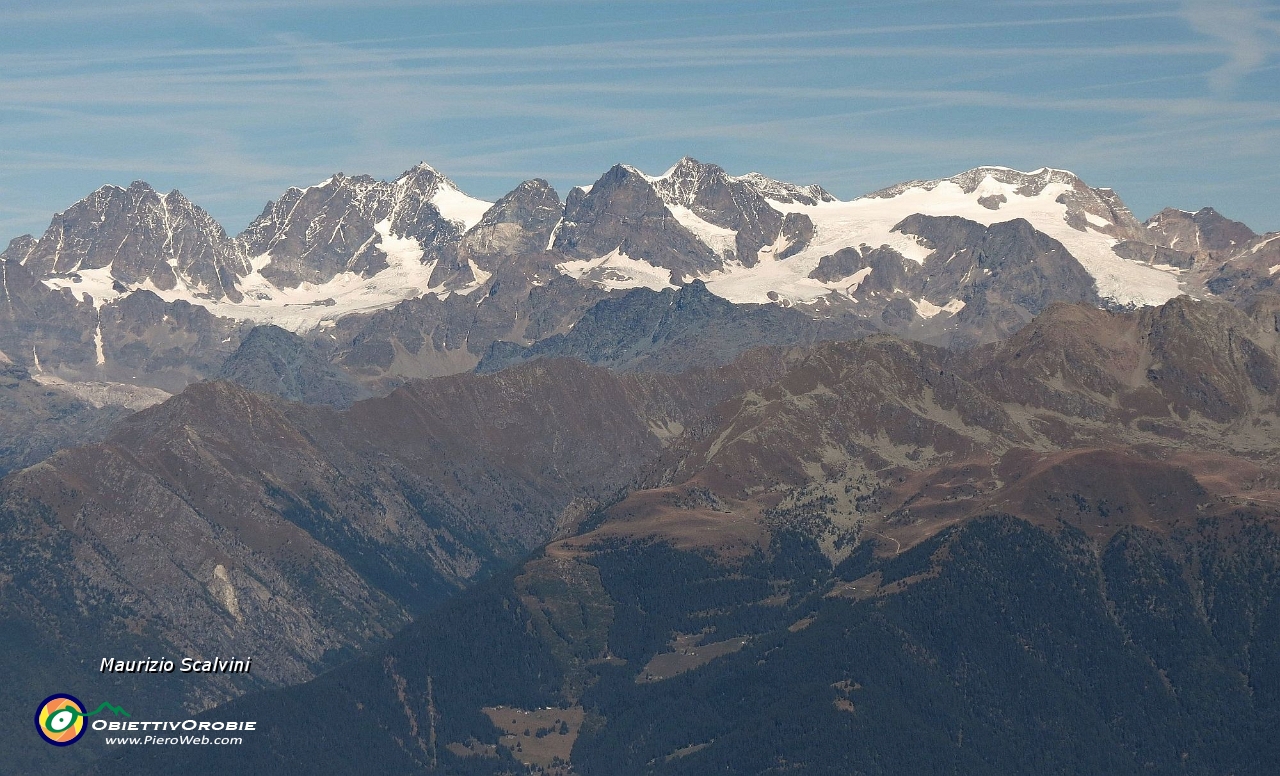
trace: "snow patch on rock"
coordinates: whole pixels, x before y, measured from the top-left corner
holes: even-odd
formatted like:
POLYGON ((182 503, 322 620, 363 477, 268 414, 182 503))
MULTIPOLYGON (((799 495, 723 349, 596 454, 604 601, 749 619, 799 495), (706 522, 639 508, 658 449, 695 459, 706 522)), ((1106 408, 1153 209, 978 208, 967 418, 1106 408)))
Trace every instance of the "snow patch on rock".
POLYGON ((646 261, 632 258, 619 248, 601 257, 593 259, 569 261, 556 265, 561 272, 577 279, 595 283, 609 290, 644 287, 657 291, 675 287, 671 282, 671 274, 669 270, 654 265, 646 261))
POLYGON ((917 313, 922 317, 926 319, 931 319, 942 313, 953 315, 959 312, 965 307, 965 302, 958 299, 953 299, 945 305, 941 306, 936 305, 926 300, 922 299, 912 301, 917 313))
POLYGON ((123 383, 103 381, 66 381, 52 374, 40 372, 32 375, 32 379, 39 384, 61 390, 97 408, 108 406, 121 406, 133 411, 138 411, 160 403, 170 398, 171 394, 160 389, 123 383))
POLYGON ((464 232, 477 225, 485 213, 492 207, 493 203, 472 197, 462 192, 449 179, 444 179, 430 200, 444 218, 462 224, 464 232))
POLYGON ((679 223, 687 229, 704 244, 723 257, 727 253, 736 251, 737 232, 732 229, 721 227, 704 220, 687 207, 668 204, 668 208, 679 223))

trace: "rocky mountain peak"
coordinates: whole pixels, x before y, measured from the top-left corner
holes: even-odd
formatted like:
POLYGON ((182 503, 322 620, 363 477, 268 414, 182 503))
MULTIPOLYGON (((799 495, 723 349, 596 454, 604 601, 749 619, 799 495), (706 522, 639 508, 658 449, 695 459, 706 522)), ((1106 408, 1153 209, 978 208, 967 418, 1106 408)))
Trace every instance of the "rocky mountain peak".
MULTIPOLYGON (((504 256, 545 252, 563 212, 563 207, 556 191, 544 179, 532 179, 524 182, 498 200, 463 237, 459 247, 459 254, 473 257, 504 256)), ((490 269, 486 261, 478 260, 481 268, 490 269)))
POLYGON ((65 211, 56 215, 43 236, 30 245, 23 259, 40 278, 107 269, 111 280, 131 287, 151 282, 159 290, 171 290, 182 284, 195 294, 214 298, 235 297, 234 277, 245 269, 227 242, 226 234, 217 222, 176 190, 162 196, 144 181, 135 181, 126 189, 111 185, 103 186, 65 211))
POLYGON ((658 178, 652 180, 654 187, 663 199, 669 204, 692 207, 699 193, 710 185, 723 185, 729 177, 719 165, 702 163, 690 156, 685 156, 658 178))
POLYGON ((254 327, 240 344, 239 348, 220 366, 217 378, 227 380, 258 393, 273 394, 291 401, 346 407, 362 394, 352 378, 330 362, 317 346, 296 334, 272 325, 254 327))
POLYGON ((617 163, 602 175, 593 186, 593 188, 604 186, 617 186, 625 182, 637 183, 641 181, 651 182, 651 178, 635 166, 625 163, 617 163))
POLYGON ((0 252, 0 261, 12 261, 20 263, 25 261, 26 257, 37 242, 33 235, 26 234, 12 239, 3 252, 0 252))
POLYGON ((651 265, 683 275, 693 275, 720 267, 721 258, 675 217, 648 176, 629 165, 617 164, 604 174, 589 190, 577 189, 571 191, 566 203, 563 221, 557 231, 552 247, 573 257, 591 260, 602 259, 615 251, 631 260, 642 260, 651 265))
POLYGON ((776 180, 756 172, 751 172, 734 179, 750 186, 767 199, 786 204, 816 205, 821 202, 833 202, 837 199, 817 184, 799 185, 776 180))
POLYGON ((406 172, 405 175, 412 173, 425 173, 434 175, 438 177, 445 177, 445 176, 424 160, 417 163, 406 172))
POLYGON ((724 260, 737 260, 747 266, 756 265, 761 249, 783 240, 791 247, 799 245, 812 233, 812 227, 803 214, 784 215, 776 205, 812 205, 835 199, 818 186, 799 186, 770 179, 754 172, 740 177, 729 176, 719 165, 704 163, 686 155, 659 177, 650 177, 630 167, 629 172, 647 181, 678 222, 724 260), (784 220, 790 218, 794 223, 784 229, 784 220))
POLYGON ((542 219, 546 214, 553 211, 558 214, 562 208, 558 193, 546 180, 538 178, 524 181, 497 201, 482 217, 478 225, 489 225, 507 222, 530 211, 534 211, 542 219))
POLYGON ((1206 207, 1194 212, 1166 208, 1150 218, 1144 225, 1155 240, 1166 247, 1195 254, 1217 254, 1241 249, 1257 236, 1250 228, 1243 223, 1226 218, 1211 207, 1206 207))
POLYGON ((443 186, 447 186, 457 189, 456 185, 452 181, 425 162, 420 163, 405 171, 395 179, 394 184, 408 188, 430 195, 443 186))

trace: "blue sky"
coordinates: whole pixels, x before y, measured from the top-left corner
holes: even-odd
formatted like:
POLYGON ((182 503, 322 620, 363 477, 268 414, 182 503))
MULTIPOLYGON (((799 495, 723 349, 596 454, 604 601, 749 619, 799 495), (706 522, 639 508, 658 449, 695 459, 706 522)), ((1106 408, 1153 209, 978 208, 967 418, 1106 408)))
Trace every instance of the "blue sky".
POLYGON ((904 179, 943 177, 980 164, 1073 169, 1092 185, 1114 187, 1141 219, 1165 206, 1193 209, 1207 204, 1260 230, 1280 230, 1280 6, 1258 2, 1090 2, 1019 0, 980 2, 465 2, 398 0, 60 0, 40 4, 0 0, 0 240, 46 228, 50 216, 102 184, 145 179, 161 190, 179 188, 236 233, 288 186, 315 183, 338 171, 388 178, 425 159, 470 193, 493 200, 529 177, 545 177, 563 193, 622 160, 657 174, 685 153, 741 173, 752 170, 799 183, 817 182, 846 199, 904 179))

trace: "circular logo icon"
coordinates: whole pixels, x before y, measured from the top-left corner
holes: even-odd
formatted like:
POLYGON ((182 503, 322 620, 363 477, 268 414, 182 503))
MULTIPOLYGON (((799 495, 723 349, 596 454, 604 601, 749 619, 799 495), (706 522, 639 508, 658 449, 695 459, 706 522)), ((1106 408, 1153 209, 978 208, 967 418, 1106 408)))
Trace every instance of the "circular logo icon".
POLYGON ((47 698, 38 706, 35 717, 35 724, 39 733, 48 743, 58 746, 67 746, 77 741, 83 736, 85 728, 85 707, 76 697, 66 694, 55 694, 47 698))

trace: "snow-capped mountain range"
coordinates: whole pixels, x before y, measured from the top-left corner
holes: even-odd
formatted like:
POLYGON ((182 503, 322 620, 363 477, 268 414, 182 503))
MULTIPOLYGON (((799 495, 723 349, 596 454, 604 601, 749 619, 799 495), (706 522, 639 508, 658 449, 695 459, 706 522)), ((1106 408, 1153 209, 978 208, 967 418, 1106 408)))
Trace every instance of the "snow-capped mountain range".
MULTIPOLYGON (((610 289, 667 288, 701 278, 712 292, 734 302, 810 304, 853 300, 872 270, 866 265, 843 274, 817 270, 824 260, 844 250, 888 250, 919 268, 934 251, 923 238, 900 227, 909 215, 955 216, 987 226, 1020 218, 1059 243, 1088 271, 1103 299, 1118 305, 1156 305, 1186 290, 1183 266, 1125 257, 1116 247, 1128 242, 1159 244, 1161 235, 1138 222, 1112 190, 1091 188, 1070 172, 1048 169, 1025 173, 1001 167, 981 167, 950 178, 908 182, 849 201, 838 200, 818 186, 796 186, 753 173, 737 176, 687 157, 658 177, 618 164, 593 184, 572 189, 563 205, 546 183, 531 180, 503 199, 504 210, 485 221, 494 204, 468 196, 431 166, 422 163, 390 182, 339 174, 311 187, 289 189, 239 235, 231 238, 208 214, 176 191, 162 196, 140 181, 125 189, 107 185, 56 216, 42 237, 16 239, 3 256, 27 266, 44 284, 102 304, 142 288, 168 301, 184 299, 222 316, 305 330, 353 312, 372 310, 425 294, 470 294, 482 285, 516 231, 525 239, 546 237, 543 250, 562 255, 559 272, 610 289), (511 201, 538 194, 538 213, 511 201)), ((955 311, 964 301, 956 298, 922 308, 955 311)))
MULTIPOLYGON (((1260 235, 1208 208, 1192 213, 1168 209, 1140 223, 1112 190, 1092 188, 1068 171, 980 167, 948 178, 906 182, 845 202, 816 185, 796 185, 683 158, 660 176, 617 164, 592 184, 572 188, 564 199, 543 179, 527 180, 493 203, 473 198, 425 163, 390 181, 339 174, 308 188, 290 188, 236 237, 179 192, 160 194, 144 183, 103 187, 54 217, 42 237, 17 237, 0 256, 0 355, 42 382, 109 392, 142 388, 172 392, 219 373, 256 324, 275 324, 307 339, 316 375, 334 368, 369 392, 381 392, 412 378, 451 374, 566 350, 626 353, 625 363, 648 363, 648 347, 668 348, 651 361, 675 369, 689 359, 706 362, 711 351, 691 349, 700 330, 716 331, 715 361, 756 345, 855 337, 875 330, 960 349, 1007 338, 1056 301, 1125 309, 1160 304, 1180 294, 1221 298, 1245 309, 1280 279, 1280 235, 1260 235), (535 350, 534 344, 572 330, 596 304, 643 290, 627 304, 591 313, 591 335, 535 350), (751 305, 789 307, 788 316, 755 313, 751 305), (638 339, 627 318, 652 329, 638 339)), ((294 341, 290 353, 310 353, 294 341)), ((260 342, 286 343, 274 334, 260 342)))

